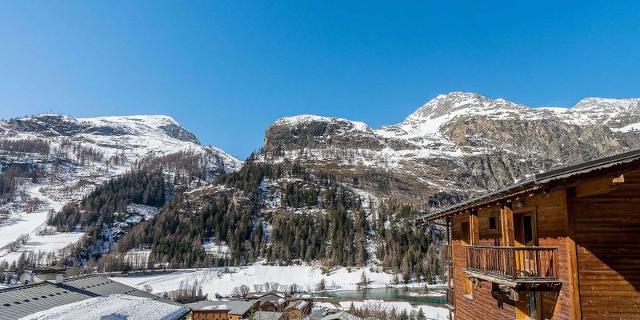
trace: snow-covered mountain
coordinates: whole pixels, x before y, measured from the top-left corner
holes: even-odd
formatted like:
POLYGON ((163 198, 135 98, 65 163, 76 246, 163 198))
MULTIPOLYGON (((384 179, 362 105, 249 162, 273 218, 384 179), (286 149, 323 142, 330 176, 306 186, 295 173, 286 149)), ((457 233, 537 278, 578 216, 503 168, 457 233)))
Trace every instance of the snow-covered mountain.
POLYGON ((327 171, 343 178, 345 183, 357 184, 360 188, 380 194, 401 197, 419 203, 428 198, 436 202, 459 195, 463 196, 494 189, 514 182, 533 172, 629 150, 640 146, 640 99, 615 99, 585 98, 570 108, 534 108, 501 99, 492 99, 473 93, 454 92, 444 95, 439 95, 419 108, 401 123, 374 129, 363 123, 344 119, 306 115, 279 119, 267 131, 265 142, 265 158, 274 161, 297 160, 317 170, 327 171))
MULTIPOLYGON (((81 235, 60 234, 47 230, 46 221, 48 216, 58 211, 68 202, 81 199, 97 186, 113 177, 126 173, 134 167, 162 159, 165 163, 174 158, 185 158, 196 159, 205 184, 222 174, 235 171, 242 167, 242 162, 218 148, 202 145, 194 135, 182 127, 170 117, 157 115, 81 118, 52 114, 34 116, 0 121, 0 174, 0 235, 0 260, 15 260, 20 253, 9 253, 9 246, 18 247, 13 242, 21 236, 28 235, 31 239, 22 244, 22 248, 28 248, 32 251, 43 249, 54 251, 78 239, 81 235), (44 244, 47 248, 41 248, 31 242, 44 244)), ((180 173, 175 169, 165 166, 168 175, 180 173)))
POLYGON ((122 116, 83 118, 74 119, 68 116, 48 114, 34 116, 15 119, 0 122, 0 133, 4 139, 16 140, 23 139, 43 139, 49 142, 54 150, 59 150, 60 145, 77 144, 87 148, 93 148, 107 158, 118 156, 125 156, 125 162, 134 161, 143 157, 164 155, 179 152, 208 153, 213 157, 219 169, 223 171, 236 171, 241 164, 239 160, 219 149, 201 145, 196 136, 183 128, 171 117, 159 115, 122 116))

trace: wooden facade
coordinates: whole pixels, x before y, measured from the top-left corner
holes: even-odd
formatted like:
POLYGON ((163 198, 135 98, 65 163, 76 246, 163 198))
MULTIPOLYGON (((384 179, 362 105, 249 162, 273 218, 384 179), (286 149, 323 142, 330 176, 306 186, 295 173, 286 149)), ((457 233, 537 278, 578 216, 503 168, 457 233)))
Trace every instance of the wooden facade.
POLYGON ((447 226, 449 243, 443 256, 450 266, 451 290, 448 299, 456 319, 640 319, 640 152, 635 158, 618 163, 617 158, 605 159, 587 166, 572 169, 542 181, 533 180, 502 192, 427 216, 426 221, 444 220, 447 226))
POLYGON ((214 309, 210 310, 193 310, 190 316, 190 319, 195 320, 229 320, 228 313, 229 310, 223 310, 214 309))

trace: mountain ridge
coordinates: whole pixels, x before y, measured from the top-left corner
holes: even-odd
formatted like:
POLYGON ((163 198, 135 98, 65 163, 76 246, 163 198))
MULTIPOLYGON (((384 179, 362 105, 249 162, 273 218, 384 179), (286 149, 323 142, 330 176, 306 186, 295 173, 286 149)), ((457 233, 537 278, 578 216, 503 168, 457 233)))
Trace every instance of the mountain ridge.
POLYGON ((362 122, 332 117, 310 116, 279 119, 268 128, 265 138, 265 159, 272 161, 296 160, 319 170, 328 170, 361 181, 369 175, 378 176, 374 184, 393 184, 416 202, 429 198, 429 194, 454 191, 466 195, 489 191, 511 183, 529 174, 556 166, 565 165, 640 147, 636 130, 640 129, 640 99, 583 98, 572 108, 559 109, 551 107, 535 108, 501 99, 491 99, 476 93, 454 92, 437 96, 420 107, 399 123, 374 129, 362 122), (424 192, 415 192, 421 185, 432 185, 424 192), (357 127, 367 130, 353 130, 357 127))

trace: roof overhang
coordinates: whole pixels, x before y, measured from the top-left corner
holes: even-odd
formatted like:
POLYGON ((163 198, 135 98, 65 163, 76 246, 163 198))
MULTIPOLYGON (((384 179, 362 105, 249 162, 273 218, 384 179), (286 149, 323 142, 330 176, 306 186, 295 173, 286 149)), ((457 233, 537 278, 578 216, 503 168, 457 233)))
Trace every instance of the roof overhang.
POLYGON ((539 193, 547 191, 559 185, 568 185, 576 181, 594 176, 611 174, 615 174, 635 168, 640 167, 640 149, 633 151, 574 165, 552 170, 531 176, 521 181, 509 186, 487 194, 426 214, 416 218, 416 223, 424 223, 442 219, 447 217, 472 211, 482 207, 498 204, 502 202, 507 203, 521 197, 527 197, 539 193))

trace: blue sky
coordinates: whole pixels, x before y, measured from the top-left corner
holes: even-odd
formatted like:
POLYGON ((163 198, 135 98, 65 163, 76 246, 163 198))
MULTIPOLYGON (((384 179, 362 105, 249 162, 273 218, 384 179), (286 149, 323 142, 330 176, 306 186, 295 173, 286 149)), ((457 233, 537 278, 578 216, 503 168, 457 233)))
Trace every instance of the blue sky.
POLYGON ((500 97, 535 106, 570 106, 584 96, 640 97, 640 1, 444 1, 430 2, 234 1, 6 1, 0 2, 0 118, 47 112, 84 116, 139 114, 169 114, 198 136, 204 143, 216 145, 241 158, 261 146, 265 128, 280 116, 308 113, 344 117, 369 123, 372 127, 396 123, 435 95, 451 91, 473 91, 494 98, 500 97))

